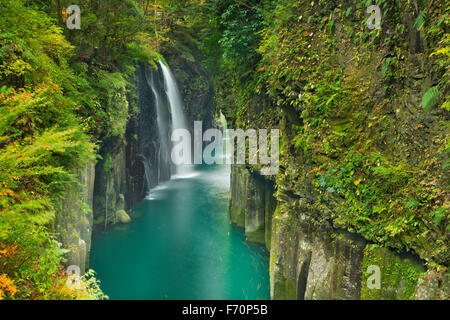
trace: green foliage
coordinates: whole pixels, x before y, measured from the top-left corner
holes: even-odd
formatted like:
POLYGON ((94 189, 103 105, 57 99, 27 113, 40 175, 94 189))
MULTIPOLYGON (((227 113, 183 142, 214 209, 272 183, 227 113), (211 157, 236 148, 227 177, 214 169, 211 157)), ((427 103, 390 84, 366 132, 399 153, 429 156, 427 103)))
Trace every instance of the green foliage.
POLYGON ((9 243, 12 248, 13 253, 5 256, 0 255, 0 270, 4 273, 9 274, 18 288, 18 293, 13 297, 16 299, 69 299, 69 295, 59 293, 55 289, 62 286, 64 282, 63 271, 60 262, 65 251, 58 248, 58 244, 54 237, 46 231, 44 227, 34 228, 30 228, 30 225, 20 220, 16 219, 14 228, 9 232, 7 238, 0 239, 0 247, 5 247, 4 242, 9 243))
POLYGON ((388 68, 390 64, 391 60, 391 58, 388 58, 384 60, 382 67, 382 74, 385 75, 387 74, 388 68))
POLYGON ((434 217, 434 224, 436 227, 440 225, 441 223, 441 222, 445 221, 446 218, 445 209, 444 207, 440 207, 431 213, 431 216, 434 217))
MULTIPOLYGON (((429 55, 429 64, 428 69, 437 71, 439 75, 437 84, 434 93, 430 93, 430 103, 434 102, 433 99, 437 99, 437 94, 436 90, 443 92, 448 92, 450 85, 450 35, 447 30, 450 24, 450 6, 446 5, 444 10, 438 10, 439 14, 432 15, 425 23, 427 40, 428 44, 432 51, 429 55)), ((450 111, 450 101, 447 93, 444 98, 441 108, 447 111, 450 111)), ((430 104, 430 108, 434 107, 430 104)))
POLYGON ((427 18, 427 13, 424 11, 420 11, 414 23, 414 27, 416 30, 420 30, 425 23, 425 22, 427 18))
POLYGON ((90 269, 89 269, 80 279, 84 286, 85 286, 85 290, 87 295, 87 299, 92 300, 105 300, 109 299, 109 297, 103 293, 103 292, 100 287, 100 281, 96 278, 96 274, 94 270, 90 269))
MULTIPOLYGON (((216 103, 235 127, 280 127, 282 131, 281 169, 277 179, 278 185, 295 193, 306 191, 311 195, 311 206, 340 227, 360 233, 377 244, 414 251, 428 260, 443 264, 448 263, 448 203, 445 190, 445 175, 448 140, 444 131, 446 120, 440 116, 431 126, 405 114, 418 87, 410 70, 418 68, 435 85, 423 95, 422 108, 429 112, 443 100, 439 115, 450 110, 448 97, 444 94, 449 91, 449 7, 441 0, 417 2, 377 1, 383 12, 382 30, 369 30, 366 26, 368 0, 356 0, 348 2, 295 0, 201 1, 162 0, 153 8, 161 12, 160 17, 142 0, 79 0, 69 1, 9 0, 0 3, 0 173, 0 249, 17 247, 16 258, 0 258, 0 267, 19 287, 18 298, 74 298, 76 294, 58 291, 63 277, 59 268, 64 252, 58 249, 51 232, 57 205, 67 187, 76 183, 75 172, 93 158, 97 141, 104 150, 123 137, 129 113, 136 112, 128 96, 134 89, 134 73, 137 62, 155 65, 161 45, 191 61, 201 53, 212 74, 216 85, 216 103), (69 30, 64 27, 63 10, 70 4, 82 5, 82 30, 69 30), (427 48, 410 48, 406 36, 419 30, 426 38, 427 48), (404 23, 402 12, 419 12, 412 28, 404 23), (426 126, 435 136, 421 131, 426 126)), ((408 279, 405 297, 410 298, 417 275, 394 263, 390 271, 393 283, 401 276, 408 279)), ((104 299, 95 279, 87 277, 89 297, 104 299)), ((113 159, 106 155, 103 168, 110 169, 113 159)))
POLYGON ((65 286, 66 276, 61 266, 67 250, 60 249, 55 236, 55 216, 62 214, 59 205, 65 196, 65 192, 78 184, 78 172, 95 158, 96 145, 92 141, 119 139, 124 136, 130 107, 127 97, 129 91, 134 89, 134 73, 136 63, 153 63, 157 59, 154 24, 142 1, 90 1, 85 0, 69 1, 10 0, 0 2, 0 252, 15 252, 7 256, 0 255, 0 274, 6 274, 19 290, 13 298, 26 299, 51 299, 104 298, 95 279, 86 279, 87 289, 83 294, 69 291, 65 286), (65 26, 63 12, 72 3, 82 6, 82 30, 68 30, 65 26))
POLYGON ((383 248, 380 248, 375 245, 368 245, 364 250, 364 254, 361 279, 362 283, 361 300, 413 300, 418 280, 420 276, 424 274, 424 269, 418 262, 408 258, 402 258, 383 248), (380 279, 381 284, 379 289, 369 289, 366 284, 369 277, 367 270, 370 265, 378 266, 381 272, 380 279))
POLYGON ((27 86, 32 87, 39 85, 43 82, 58 82, 62 80, 67 62, 73 47, 66 41, 62 35, 62 28, 55 26, 52 19, 43 12, 33 10, 22 5, 22 1, 13 0, 15 1, 2 1, 0 4, 0 15, 2 18, 0 22, 0 30, 4 30, 0 35, 0 86, 6 84, 18 88, 27 86))
POLYGON ((99 69, 95 77, 99 80, 95 85, 96 91, 100 93, 99 97, 102 104, 107 107, 100 110, 96 113, 100 120, 96 120, 102 125, 97 127, 103 135, 108 137, 117 136, 121 136, 125 134, 125 130, 128 119, 128 103, 126 95, 127 89, 127 83, 122 74, 120 73, 109 73, 99 69))
POLYGON ((239 66, 243 63, 247 64, 252 64, 258 57, 256 49, 260 38, 257 33, 262 28, 263 16, 259 6, 262 1, 256 0, 251 1, 247 1, 245 5, 239 4, 228 1, 229 5, 225 7, 223 12, 220 17, 220 25, 223 30, 222 37, 219 42, 224 52, 223 55, 225 61, 230 63, 235 67, 239 66))
POLYGON ((347 153, 340 169, 329 169, 325 175, 319 173, 315 183, 317 187, 327 192, 322 196, 325 201, 332 201, 329 195, 334 193, 345 197, 347 205, 346 212, 337 214, 335 220, 338 225, 347 226, 369 238, 385 245, 401 248, 411 235, 417 232, 424 232, 429 228, 419 216, 423 216, 427 210, 427 205, 432 204, 432 198, 422 199, 417 197, 417 191, 409 188, 409 183, 418 172, 409 172, 406 163, 392 164, 379 153, 365 155, 357 153, 347 153))

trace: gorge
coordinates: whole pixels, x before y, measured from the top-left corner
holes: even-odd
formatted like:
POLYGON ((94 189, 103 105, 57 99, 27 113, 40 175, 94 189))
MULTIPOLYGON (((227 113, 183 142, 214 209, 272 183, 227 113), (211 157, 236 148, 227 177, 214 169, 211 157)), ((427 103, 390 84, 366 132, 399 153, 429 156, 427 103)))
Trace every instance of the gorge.
MULTIPOLYGON (((278 201, 274 182, 243 165, 222 166, 197 168, 188 173, 175 169, 167 162, 168 148, 152 143, 147 152, 156 155, 155 162, 144 166, 145 184, 150 187, 144 201, 131 210, 136 219, 131 225, 115 227, 109 232, 95 235, 91 263, 105 286, 105 292, 118 299, 359 299, 363 298, 394 299, 421 298, 442 294, 438 286, 429 283, 425 274, 424 262, 416 256, 379 247, 357 234, 336 228, 329 222, 315 220, 313 211, 296 195, 278 193, 278 201), (372 265, 380 266, 383 271, 383 288, 375 297, 366 285, 369 275, 367 268, 372 265), (161 166, 173 175, 173 179, 161 180, 161 166), (269 262, 263 249, 252 244, 262 244, 270 255, 270 295, 269 290, 269 262), (386 269, 393 273, 392 278, 387 278, 386 269), (144 252, 132 248, 142 247, 144 252), (204 266, 197 270, 193 265, 204 266), (209 272, 203 269, 209 265, 209 272), (230 223, 239 228, 230 227, 230 223), (230 199, 226 196, 230 191, 230 199)), ((161 88, 157 92, 155 82, 170 85, 173 76, 167 77, 169 70, 166 66, 166 77, 157 81, 158 71, 152 71, 149 86, 153 94, 153 102, 146 106, 156 118, 160 135, 151 137, 160 141, 168 138, 171 114, 184 111, 179 108, 170 107, 172 103, 179 105, 177 85, 170 90, 161 88), (165 126, 161 125, 161 114, 170 116, 165 126), (165 92, 167 93, 165 108, 161 107, 165 92)), ((173 127, 187 128, 182 114, 173 127)), ((223 115, 221 127, 226 128, 223 115)))

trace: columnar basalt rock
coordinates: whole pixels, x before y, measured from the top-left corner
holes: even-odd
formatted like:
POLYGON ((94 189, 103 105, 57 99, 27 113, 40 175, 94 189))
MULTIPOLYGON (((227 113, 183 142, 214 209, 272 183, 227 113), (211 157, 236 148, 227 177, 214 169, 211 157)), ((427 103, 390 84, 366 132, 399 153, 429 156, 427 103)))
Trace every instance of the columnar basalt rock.
POLYGON ((419 300, 444 300, 449 298, 450 287, 449 274, 442 274, 432 271, 431 271, 421 275, 418 281, 417 286, 414 297, 414 299, 419 300))
POLYGON ((264 179, 255 175, 249 175, 249 181, 248 186, 246 203, 245 210, 245 233, 248 241, 252 242, 261 243, 265 243, 265 186, 264 179))
POLYGON ((270 234, 271 218, 275 209, 275 199, 273 196, 273 186, 272 182, 266 180, 256 172, 251 173, 244 165, 232 165, 231 174, 231 189, 230 214, 231 222, 237 226, 245 229, 245 234, 249 242, 264 244, 269 247, 269 239, 265 235, 270 234))
POLYGON ((246 208, 248 184, 249 176, 248 170, 244 166, 240 165, 233 165, 231 171, 231 200, 230 204, 231 222, 237 226, 245 229, 245 212, 246 208))
POLYGON ((264 198, 265 202, 264 215, 264 226, 265 230, 264 235, 264 241, 267 249, 270 251, 271 244, 272 224, 272 217, 275 212, 277 203, 276 199, 274 196, 275 188, 274 190, 274 185, 272 181, 267 181, 264 185, 264 198))
POLYGON ((105 159, 98 163, 96 167, 96 177, 94 199, 94 226, 99 230, 106 230, 109 225, 117 222, 117 212, 124 209, 116 207, 120 202, 120 195, 126 193, 126 163, 125 146, 121 145, 115 153, 111 153, 107 154, 105 159))
POLYGON ((78 179, 79 185, 73 185, 66 190, 65 198, 61 202, 56 214, 55 221, 55 229, 63 248, 70 250, 66 257, 67 259, 66 266, 73 265, 79 266, 82 274, 89 266, 89 256, 91 245, 91 238, 93 226, 93 204, 95 171, 95 162, 91 161, 83 168, 78 172, 78 179))
POLYGON ((271 253, 271 295, 273 299, 359 299, 361 290, 361 276, 363 253, 365 241, 351 234, 334 230, 326 223, 319 223, 307 215, 305 211, 300 210, 293 214, 288 207, 279 207, 273 221, 271 253))

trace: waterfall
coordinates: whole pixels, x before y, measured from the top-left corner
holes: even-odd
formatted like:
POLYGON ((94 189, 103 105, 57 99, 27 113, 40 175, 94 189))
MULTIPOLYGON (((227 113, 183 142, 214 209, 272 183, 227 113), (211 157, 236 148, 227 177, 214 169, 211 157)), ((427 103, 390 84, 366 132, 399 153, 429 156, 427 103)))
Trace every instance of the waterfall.
POLYGON ((147 185, 148 191, 152 187, 151 180, 151 172, 149 160, 143 155, 142 156, 144 159, 143 163, 144 165, 145 181, 147 185))
MULTIPOLYGON (((166 67, 162 61, 159 61, 163 74, 165 83, 165 87, 167 96, 169 102, 170 110, 172 121, 172 130, 179 129, 188 129, 186 123, 184 111, 184 107, 178 87, 175 79, 172 73, 168 67, 166 67)), ((191 173, 190 165, 178 165, 176 168, 177 174, 184 174, 191 173)))
POLYGON ((179 178, 191 177, 193 173, 188 165, 175 166, 172 161, 171 157, 171 153, 173 145, 170 136, 170 130, 179 129, 187 129, 185 118, 183 102, 174 77, 171 71, 160 60, 160 70, 153 70, 149 68, 144 68, 143 80, 150 93, 150 100, 142 100, 149 105, 145 108, 146 112, 141 114, 142 123, 140 125, 144 128, 145 138, 139 140, 141 144, 139 152, 143 160, 145 178, 146 190, 150 192, 156 186, 162 182, 167 181, 174 177, 179 178), (149 122, 156 120, 156 127, 146 128, 147 124, 146 118, 149 122))
POLYGON ((161 149, 162 147, 160 143, 160 146, 158 150, 158 157, 159 161, 158 172, 158 182, 162 181, 161 180, 161 163, 162 165, 161 156, 161 149))
POLYGON ((150 75, 146 71, 146 78, 148 86, 150 87, 154 95, 155 99, 155 104, 157 116, 157 122, 159 137, 159 145, 158 150, 156 153, 157 157, 157 161, 156 163, 158 172, 157 173, 157 184, 167 178, 167 170, 170 176, 170 164, 169 149, 170 145, 168 135, 168 129, 169 125, 167 117, 165 117, 165 112, 164 107, 160 93, 160 91, 156 84, 155 73, 152 71, 150 71, 150 75), (164 170, 165 174, 163 176, 160 172, 164 170))

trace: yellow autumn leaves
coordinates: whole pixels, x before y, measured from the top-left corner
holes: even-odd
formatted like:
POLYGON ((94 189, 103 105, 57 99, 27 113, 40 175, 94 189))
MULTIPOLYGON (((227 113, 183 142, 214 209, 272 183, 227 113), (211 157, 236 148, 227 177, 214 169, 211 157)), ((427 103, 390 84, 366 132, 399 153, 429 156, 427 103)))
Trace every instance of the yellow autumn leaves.
POLYGON ((8 278, 9 277, 5 274, 1 274, 3 275, 0 275, 0 300, 6 299, 5 298, 7 294, 11 297, 13 297, 17 292, 18 291, 16 286, 14 285, 14 281, 8 278))

